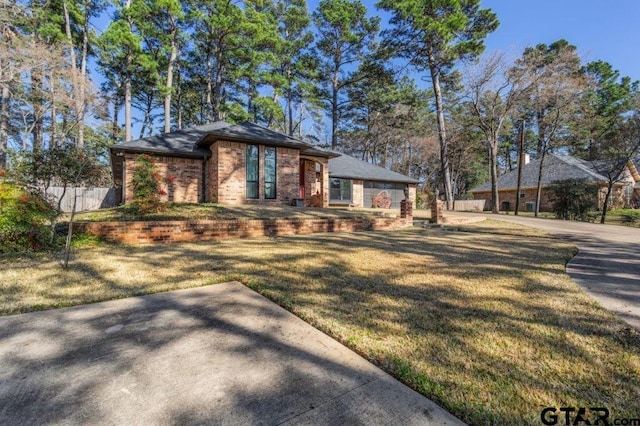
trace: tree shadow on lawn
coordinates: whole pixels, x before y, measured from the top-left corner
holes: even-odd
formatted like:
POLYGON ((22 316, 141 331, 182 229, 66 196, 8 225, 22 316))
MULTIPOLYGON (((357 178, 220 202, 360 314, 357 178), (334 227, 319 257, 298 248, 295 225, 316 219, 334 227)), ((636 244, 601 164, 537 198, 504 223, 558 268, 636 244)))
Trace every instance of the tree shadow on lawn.
MULTIPOLYGON (((320 238, 322 244, 329 244, 332 254, 317 259, 316 265, 302 269, 297 278, 285 282, 252 277, 249 284, 389 370, 466 421, 476 424, 508 424, 537 423, 541 407, 566 404, 578 406, 608 403, 612 412, 632 414, 640 407, 635 396, 640 389, 637 358, 640 346, 637 336, 620 333, 625 326, 588 297, 563 275, 563 265, 572 249, 554 240, 514 244, 514 239, 475 235, 473 244, 453 240, 456 236, 426 232, 424 242, 404 233, 362 234, 352 237, 327 236, 320 238), (336 253, 363 252, 372 266, 367 271, 359 268, 336 253), (479 253, 477 245, 487 248, 479 253)), ((265 277, 269 268, 279 267, 277 258, 261 263, 265 277)), ((286 239, 290 245, 309 243, 307 238, 292 237, 286 239)))
MULTIPOLYGON (((587 296, 564 275, 564 265, 574 252, 570 246, 551 239, 522 240, 517 237, 411 229, 403 231, 280 237, 204 244, 128 247, 114 251, 112 262, 143 262, 153 269, 174 268, 171 286, 186 285, 199 272, 204 282, 219 282, 236 278, 269 297, 389 371, 420 392, 440 403, 455 415, 472 424, 538 424, 541 408, 548 406, 584 406, 605 405, 616 415, 633 415, 640 410, 637 394, 640 390, 640 345, 637 335, 620 332, 624 325, 587 296)), ((87 279, 104 273, 103 269, 84 264, 76 266, 87 279)), ((106 279, 106 285, 116 292, 131 290, 124 280, 106 279)), ((134 291, 149 292, 142 282, 134 286, 134 291)))
MULTIPOLYGON (((79 423, 111 422, 116 423, 140 422, 145 423, 188 421, 240 424, 258 423, 277 424, 341 396, 344 392, 378 379, 378 373, 359 364, 345 364, 330 356, 332 347, 320 353, 302 349, 288 337, 286 324, 284 333, 278 332, 277 326, 284 313, 256 299, 238 302, 232 295, 222 294, 220 302, 204 303, 197 289, 188 298, 171 293, 121 301, 119 305, 103 304, 0 318, 0 360, 3 366, 0 385, 1 424, 79 423), (265 378, 251 365, 257 361, 268 367, 283 370, 265 378), (262 322, 245 322, 236 318, 255 318, 271 325, 263 328, 262 322)), ((367 401, 373 405, 385 406, 384 401, 367 401)))

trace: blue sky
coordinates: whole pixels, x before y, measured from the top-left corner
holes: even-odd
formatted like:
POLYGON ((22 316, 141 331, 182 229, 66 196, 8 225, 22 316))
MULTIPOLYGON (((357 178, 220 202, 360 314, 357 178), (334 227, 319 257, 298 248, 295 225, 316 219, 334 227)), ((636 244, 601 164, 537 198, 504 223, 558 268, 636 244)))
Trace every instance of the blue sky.
MULTIPOLYGON (((608 62, 624 76, 628 76, 635 80, 640 80, 640 0, 483 0, 480 6, 494 10, 501 24, 496 31, 488 35, 486 42, 487 52, 499 50, 511 56, 519 56, 526 47, 542 43, 549 44, 563 38, 577 47, 579 53, 585 63, 596 60, 603 60, 608 62)), ((362 0, 371 15, 375 14, 375 0, 362 0)), ((309 0, 310 11, 317 6, 319 0, 309 0)), ((383 24, 388 18, 387 14, 382 15, 383 24)))
POLYGON ((549 44, 561 38, 576 46, 584 62, 603 60, 608 62, 624 76, 628 76, 635 80, 640 80, 640 0, 484 0, 481 6, 492 9, 497 15, 500 21, 500 27, 486 38, 487 51, 496 50, 519 54, 527 46, 542 43, 549 44))

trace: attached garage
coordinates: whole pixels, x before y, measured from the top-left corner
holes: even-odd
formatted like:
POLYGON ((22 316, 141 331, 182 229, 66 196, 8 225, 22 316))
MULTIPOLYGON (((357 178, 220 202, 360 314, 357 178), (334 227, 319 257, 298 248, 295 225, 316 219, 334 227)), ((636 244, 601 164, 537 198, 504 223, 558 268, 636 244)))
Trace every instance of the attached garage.
POLYGON ((329 205, 352 205, 356 207, 372 207, 378 200, 385 199, 390 208, 399 209, 400 203, 405 197, 405 190, 409 190, 409 197, 413 202, 415 208, 417 180, 344 154, 329 160, 329 205))
POLYGON ((407 186, 405 183, 395 183, 380 181, 364 181, 363 188, 363 202, 365 206, 372 204, 374 199, 383 191, 387 191, 391 200, 391 208, 398 209, 400 208, 400 202, 405 198, 404 191, 407 186))

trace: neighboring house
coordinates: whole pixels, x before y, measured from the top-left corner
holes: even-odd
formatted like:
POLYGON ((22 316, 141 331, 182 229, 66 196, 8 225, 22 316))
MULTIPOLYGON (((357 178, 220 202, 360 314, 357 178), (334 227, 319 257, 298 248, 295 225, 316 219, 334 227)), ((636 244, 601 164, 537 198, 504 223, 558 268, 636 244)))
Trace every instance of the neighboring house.
MULTIPOLYGON (((555 182, 568 179, 582 179, 589 183, 599 185, 599 209, 602 205, 606 194, 607 178, 597 170, 597 164, 586 161, 567 155, 548 154, 545 158, 542 174, 540 211, 552 211, 552 202, 549 198, 548 187, 555 182)), ((539 169, 539 160, 537 159, 526 163, 523 169, 520 194, 516 195, 518 172, 517 168, 502 175, 498 179, 500 210, 505 211, 515 211, 516 202, 520 203, 519 207, 520 211, 535 211, 537 182, 539 169)), ((628 163, 618 182, 614 184, 611 207, 631 206, 634 186, 640 181, 640 176, 632 161, 628 163)), ((492 198, 491 189, 491 182, 489 181, 471 190, 475 199, 484 199, 488 201, 486 206, 490 206, 492 198)))
POLYGON ((375 198, 379 196, 384 190, 391 200, 391 208, 400 208, 400 203, 405 197, 404 192, 407 188, 415 209, 417 180, 344 154, 343 154, 329 160, 330 195, 329 200, 330 205, 352 205, 356 207, 372 207, 375 198))
POLYGON ((139 155, 148 155, 156 165, 159 173, 163 201, 191 203, 212 202, 231 205, 259 203, 268 205, 291 204, 324 207, 329 207, 329 159, 340 156, 340 154, 322 150, 307 143, 249 122, 234 125, 222 121, 118 144, 111 147, 111 163, 115 184, 122 190, 121 203, 130 203, 133 198, 131 181, 139 155))

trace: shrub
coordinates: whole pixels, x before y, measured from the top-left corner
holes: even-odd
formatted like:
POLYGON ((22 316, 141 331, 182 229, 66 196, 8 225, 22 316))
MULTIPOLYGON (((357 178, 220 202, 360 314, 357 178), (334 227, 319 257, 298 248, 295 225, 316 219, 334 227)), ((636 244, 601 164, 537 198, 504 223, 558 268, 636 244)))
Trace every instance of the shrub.
POLYGON ((597 186, 589 183, 582 179, 569 179, 555 182, 549 187, 549 197, 553 204, 553 210, 555 217, 559 219, 589 221, 591 217, 591 213, 597 209, 597 194, 598 190, 597 186))
POLYGON ((48 203, 36 194, 29 193, 18 187, 7 182, 0 182, 0 253, 36 251, 49 247, 52 241, 52 230, 48 225, 55 215, 55 212, 48 203))
POLYGON ((165 193, 160 187, 160 178, 157 168, 149 156, 145 155, 141 155, 137 158, 133 176, 132 177, 131 186, 133 190, 133 198, 132 207, 136 213, 142 214, 153 213, 163 209, 164 205, 161 201, 161 196, 165 193))

